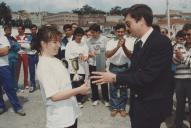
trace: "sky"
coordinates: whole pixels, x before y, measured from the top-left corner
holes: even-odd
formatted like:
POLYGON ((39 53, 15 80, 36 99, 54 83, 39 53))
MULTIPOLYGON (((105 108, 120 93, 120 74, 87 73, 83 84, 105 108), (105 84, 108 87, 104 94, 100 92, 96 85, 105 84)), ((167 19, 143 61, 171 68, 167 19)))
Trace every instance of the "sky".
MULTIPOLYGON (((112 7, 119 6, 123 8, 126 8, 131 6, 131 5, 139 3, 139 4, 142 3, 146 4, 151 7, 155 15, 156 14, 164 14, 166 10, 166 1, 168 0, 0 0, 0 4, 2 2, 4 2, 10 7, 12 11, 25 10, 26 10, 30 12, 44 11, 52 12, 53 13, 67 11, 71 11, 78 8, 81 8, 82 6, 87 4, 92 7, 98 9, 105 11, 109 11, 112 7)), ((175 10, 180 10, 184 12, 191 12, 191 0, 169 0, 169 8, 175 10)))

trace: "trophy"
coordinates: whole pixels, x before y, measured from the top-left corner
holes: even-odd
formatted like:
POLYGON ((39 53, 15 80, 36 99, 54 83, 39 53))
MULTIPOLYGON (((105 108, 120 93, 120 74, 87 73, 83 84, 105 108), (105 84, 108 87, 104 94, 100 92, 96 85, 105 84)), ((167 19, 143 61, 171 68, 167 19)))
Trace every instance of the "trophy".
POLYGON ((70 58, 72 67, 74 69, 75 73, 73 79, 73 81, 78 81, 82 78, 81 77, 77 72, 79 69, 79 62, 78 61, 79 57, 76 57, 71 59, 70 58))

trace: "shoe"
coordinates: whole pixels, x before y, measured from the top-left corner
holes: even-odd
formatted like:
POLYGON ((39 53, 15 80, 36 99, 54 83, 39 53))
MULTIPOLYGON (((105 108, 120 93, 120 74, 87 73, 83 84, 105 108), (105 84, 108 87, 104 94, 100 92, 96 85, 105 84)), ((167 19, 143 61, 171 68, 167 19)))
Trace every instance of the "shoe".
POLYGON ((19 89, 18 88, 17 93, 21 93, 19 92, 24 93, 24 90, 23 89, 19 89))
POLYGON ((93 101, 92 106, 97 106, 99 103, 99 101, 97 100, 95 101, 93 101))
POLYGON ((4 113, 5 112, 7 112, 2 108, 0 108, 0 115, 4 113))
POLYGON ((21 116, 25 116, 26 114, 23 109, 19 109, 19 110, 15 112, 17 114, 21 116))
POLYGON ((117 115, 118 111, 119 110, 113 109, 111 112, 111 116, 114 117, 117 115))
POLYGON ((105 107, 109 107, 111 105, 107 102, 104 102, 105 107))
POLYGON ((78 102, 78 106, 81 108, 83 108, 83 104, 80 102, 78 102))
POLYGON ((25 89, 29 89, 29 86, 26 86, 25 89))
POLYGON ((33 93, 36 89, 34 87, 30 87, 29 89, 29 93, 33 93))
POLYGON ((126 110, 120 110, 120 113, 121 117, 126 117, 127 115, 127 114, 126 110))

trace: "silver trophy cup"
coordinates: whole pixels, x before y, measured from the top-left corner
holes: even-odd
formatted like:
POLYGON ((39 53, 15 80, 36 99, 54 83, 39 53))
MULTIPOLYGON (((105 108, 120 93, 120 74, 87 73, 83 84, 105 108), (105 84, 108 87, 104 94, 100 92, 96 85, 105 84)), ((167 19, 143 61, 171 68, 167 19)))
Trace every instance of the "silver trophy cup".
POLYGON ((79 57, 77 57, 70 59, 71 61, 72 68, 73 68, 75 73, 73 79, 73 81, 78 81, 82 78, 81 77, 77 72, 79 69, 79 57))

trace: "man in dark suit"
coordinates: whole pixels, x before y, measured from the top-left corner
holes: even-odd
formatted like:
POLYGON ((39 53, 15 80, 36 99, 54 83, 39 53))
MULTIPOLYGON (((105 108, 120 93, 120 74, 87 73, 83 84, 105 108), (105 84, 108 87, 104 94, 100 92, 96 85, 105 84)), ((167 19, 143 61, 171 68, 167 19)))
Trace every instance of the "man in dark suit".
POLYGON ((94 76, 90 78, 94 79, 94 83, 100 83, 98 84, 106 83, 110 83, 114 82, 119 83, 116 85, 123 85, 129 87, 131 91, 130 104, 130 113, 131 124, 132 128, 159 128, 164 119, 170 114, 172 105, 173 86, 172 82, 173 76, 171 69, 172 59, 172 47, 169 39, 153 29, 152 27, 153 15, 151 8, 146 5, 142 4, 136 4, 128 9, 125 15, 125 20, 128 27, 133 36, 137 38, 137 40, 135 43, 134 50, 131 59, 131 66, 129 71, 123 73, 115 74, 108 72, 94 72, 94 76))

